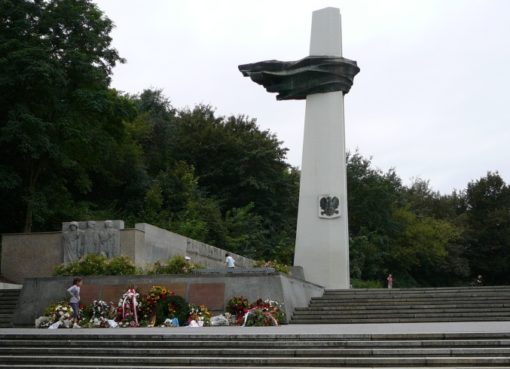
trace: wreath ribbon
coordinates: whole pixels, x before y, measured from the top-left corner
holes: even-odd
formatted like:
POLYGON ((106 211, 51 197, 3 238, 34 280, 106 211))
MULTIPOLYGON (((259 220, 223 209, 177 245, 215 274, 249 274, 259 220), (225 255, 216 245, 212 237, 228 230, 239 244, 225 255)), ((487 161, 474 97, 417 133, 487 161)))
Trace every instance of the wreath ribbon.
POLYGON ((125 315, 126 311, 125 307, 128 300, 129 298, 131 301, 132 307, 131 311, 132 310, 134 317, 136 325, 138 325, 137 308, 136 291, 133 289, 129 289, 125 295, 123 302, 122 308, 123 312, 123 319, 125 319, 125 315))

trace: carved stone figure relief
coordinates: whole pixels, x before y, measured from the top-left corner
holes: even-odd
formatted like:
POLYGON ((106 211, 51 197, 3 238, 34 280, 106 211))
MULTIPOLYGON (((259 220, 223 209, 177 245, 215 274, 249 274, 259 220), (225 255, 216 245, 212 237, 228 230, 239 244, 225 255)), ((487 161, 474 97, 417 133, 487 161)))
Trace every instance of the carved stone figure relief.
POLYGON ((83 234, 83 231, 80 230, 77 222, 72 222, 68 224, 68 228, 63 234, 64 263, 67 263, 75 261, 80 259, 84 254, 81 242, 83 234))
POLYGON ((120 256, 120 230, 124 228, 124 222, 120 220, 116 220, 96 221, 90 220, 81 222, 64 222, 62 225, 62 231, 63 259, 65 263, 76 261, 88 254, 101 254, 109 258, 120 256))

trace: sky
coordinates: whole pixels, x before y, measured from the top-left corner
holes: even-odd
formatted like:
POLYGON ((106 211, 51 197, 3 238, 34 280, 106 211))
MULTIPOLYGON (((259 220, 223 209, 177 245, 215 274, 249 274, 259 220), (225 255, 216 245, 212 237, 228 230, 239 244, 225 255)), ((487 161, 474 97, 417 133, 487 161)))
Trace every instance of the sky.
POLYGON ((312 11, 330 6, 340 8, 342 18, 343 56, 357 61, 361 70, 345 100, 346 148, 371 158, 374 165, 384 171, 394 168, 406 185, 416 178, 428 179, 432 188, 443 193, 464 189, 468 182, 485 176, 488 171, 497 171, 510 184, 510 1, 502 0, 240 0, 95 0, 98 5, 117 26, 112 33, 113 45, 128 62, 115 67, 112 82, 114 88, 132 94, 151 88, 162 89, 175 108, 192 107, 199 103, 213 105, 219 115, 245 115, 256 118, 259 126, 276 134, 288 150, 287 161, 298 168, 301 162, 305 101, 276 101, 275 96, 241 75, 237 65, 270 59, 297 60, 308 55, 312 11))

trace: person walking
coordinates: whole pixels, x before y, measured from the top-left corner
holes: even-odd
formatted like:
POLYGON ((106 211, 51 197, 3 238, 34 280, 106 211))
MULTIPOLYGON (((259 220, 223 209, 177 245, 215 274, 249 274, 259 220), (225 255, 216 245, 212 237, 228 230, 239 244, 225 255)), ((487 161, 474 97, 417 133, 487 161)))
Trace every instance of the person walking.
POLYGON ((80 289, 83 283, 82 278, 73 278, 73 285, 66 290, 71 296, 70 300, 70 304, 73 310, 73 319, 74 321, 73 328, 82 328, 79 326, 80 316, 79 304, 80 300, 80 289))
POLYGON ((228 269, 232 269, 235 268, 235 259, 227 253, 225 262, 228 269))

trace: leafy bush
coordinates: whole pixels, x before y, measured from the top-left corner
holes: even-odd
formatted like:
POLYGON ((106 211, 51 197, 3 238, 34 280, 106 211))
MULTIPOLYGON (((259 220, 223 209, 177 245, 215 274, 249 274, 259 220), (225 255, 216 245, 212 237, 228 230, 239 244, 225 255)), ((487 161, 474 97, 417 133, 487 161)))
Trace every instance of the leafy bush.
POLYGON ((130 275, 139 274, 136 267, 130 259, 126 256, 120 256, 110 260, 106 265, 105 272, 106 275, 130 275))
POLYGON ((183 256, 178 255, 173 257, 169 259, 163 264, 161 262, 157 261, 149 271, 148 274, 187 274, 191 273, 196 269, 200 269, 204 267, 186 260, 183 256))
POLYGON ((61 264, 55 267, 54 274, 58 276, 88 275, 104 275, 105 273, 106 265, 108 261, 105 256, 92 254, 88 254, 83 258, 79 260, 66 264, 61 264))
POLYGON ((54 275, 61 276, 72 276, 79 275, 83 276, 92 275, 129 275, 138 274, 137 269, 129 258, 125 256, 121 256, 108 260, 105 256, 93 254, 89 254, 77 261, 66 264, 61 264, 55 267, 54 275))
POLYGON ((267 261, 263 260, 259 260, 255 262, 254 267, 267 268, 274 268, 276 272, 278 272, 286 274, 290 274, 290 268, 289 266, 279 262, 275 260, 271 260, 267 261))

